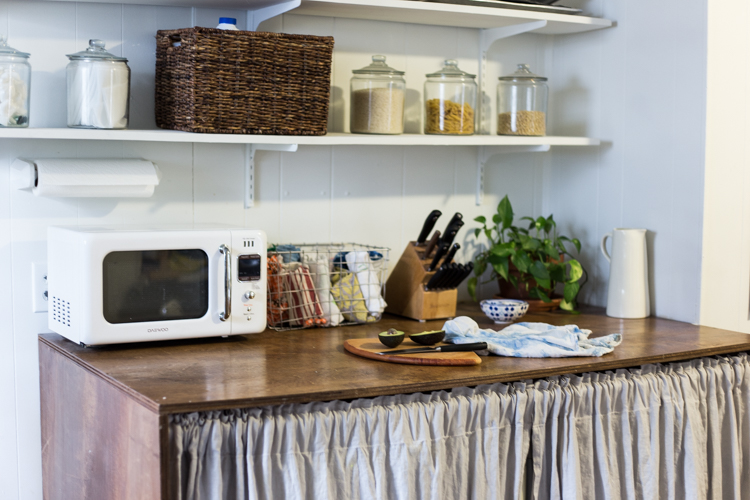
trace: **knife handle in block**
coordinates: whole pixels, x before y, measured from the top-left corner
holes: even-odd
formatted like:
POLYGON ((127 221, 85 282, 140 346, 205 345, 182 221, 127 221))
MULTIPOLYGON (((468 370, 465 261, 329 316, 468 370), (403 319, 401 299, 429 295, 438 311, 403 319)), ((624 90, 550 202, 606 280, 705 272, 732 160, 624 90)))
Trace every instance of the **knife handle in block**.
POLYGON ((422 260, 427 260, 434 249, 437 245, 440 239, 441 233, 439 230, 436 230, 431 238, 428 242, 426 246, 424 255, 422 260))

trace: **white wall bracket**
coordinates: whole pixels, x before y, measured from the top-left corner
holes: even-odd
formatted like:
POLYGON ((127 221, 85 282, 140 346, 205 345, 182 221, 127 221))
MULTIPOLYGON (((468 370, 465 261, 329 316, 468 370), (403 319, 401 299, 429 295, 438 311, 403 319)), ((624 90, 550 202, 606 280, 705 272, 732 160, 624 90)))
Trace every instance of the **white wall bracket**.
POLYGON ((288 12, 301 6, 301 0, 283 0, 274 4, 254 10, 248 10, 247 13, 246 22, 247 30, 252 31, 256 31, 260 23, 266 20, 288 12))
POLYGON ((480 30, 480 60, 478 80, 479 84, 479 134, 490 134, 491 102, 491 97, 487 95, 486 90, 487 54, 492 45, 499 40, 520 34, 529 32, 545 28, 548 22, 545 20, 541 20, 508 26, 484 29, 480 30))
POLYGON ((476 206, 482 206, 484 195, 484 182, 485 168, 489 158, 496 154, 524 153, 531 152, 545 152, 549 151, 551 146, 548 143, 543 145, 515 146, 509 146, 493 147, 483 146, 479 147, 477 157, 477 177, 476 206))
POLYGON ((254 207, 255 156, 255 152, 258 150, 275 151, 290 152, 296 152, 298 148, 298 144, 246 144, 245 151, 245 200, 244 205, 245 209, 254 207))

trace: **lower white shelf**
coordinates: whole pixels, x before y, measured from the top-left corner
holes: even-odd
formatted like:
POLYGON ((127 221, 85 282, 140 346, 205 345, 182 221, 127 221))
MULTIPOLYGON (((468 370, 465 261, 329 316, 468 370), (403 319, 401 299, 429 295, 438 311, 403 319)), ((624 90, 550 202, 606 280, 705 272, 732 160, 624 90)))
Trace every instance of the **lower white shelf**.
POLYGON ((600 144, 600 139, 581 137, 567 137, 553 136, 531 137, 487 135, 458 136, 413 134, 391 135, 375 135, 332 133, 322 136, 258 135, 234 134, 205 134, 166 130, 96 130, 61 128, 2 128, 0 132, 0 139, 95 140, 164 142, 181 143, 204 143, 290 145, 352 145, 421 146, 596 146, 600 144))

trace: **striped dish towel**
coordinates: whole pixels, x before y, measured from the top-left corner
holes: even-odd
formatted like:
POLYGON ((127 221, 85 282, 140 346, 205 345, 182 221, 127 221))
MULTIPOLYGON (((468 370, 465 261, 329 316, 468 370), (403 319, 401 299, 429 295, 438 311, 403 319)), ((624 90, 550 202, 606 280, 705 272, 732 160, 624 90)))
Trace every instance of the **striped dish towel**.
POLYGON ((320 305, 310 273, 307 265, 297 265, 290 269, 284 276, 286 288, 289 298, 289 313, 290 323, 294 326, 311 326, 315 324, 325 324, 326 320, 324 318, 323 311, 320 305))

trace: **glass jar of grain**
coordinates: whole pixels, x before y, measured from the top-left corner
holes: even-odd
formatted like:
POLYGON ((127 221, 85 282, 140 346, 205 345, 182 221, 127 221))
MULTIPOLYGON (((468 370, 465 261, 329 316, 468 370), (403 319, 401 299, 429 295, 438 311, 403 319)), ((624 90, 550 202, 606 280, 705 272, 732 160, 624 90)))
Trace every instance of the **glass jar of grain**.
POLYGON ((404 111, 405 87, 404 72, 396 70, 385 64, 386 57, 381 55, 373 55, 371 64, 361 69, 353 70, 353 76, 351 80, 351 102, 350 129, 352 133, 379 134, 402 134, 404 127, 404 111))
POLYGON ((497 135, 546 136, 546 118, 548 94, 547 78, 533 74, 527 64, 518 64, 517 71, 510 75, 500 77, 497 92, 498 122, 497 135))
POLYGON ((29 127, 29 104, 31 69, 28 59, 30 55, 8 46, 4 36, 0 35, 0 127, 29 127))
POLYGON ((437 72, 425 75, 427 79, 424 86, 425 110, 425 134, 434 134, 470 135, 474 133, 475 127, 475 115, 477 91, 477 86, 474 75, 469 74, 459 69, 455 60, 446 60, 442 69, 437 72))

